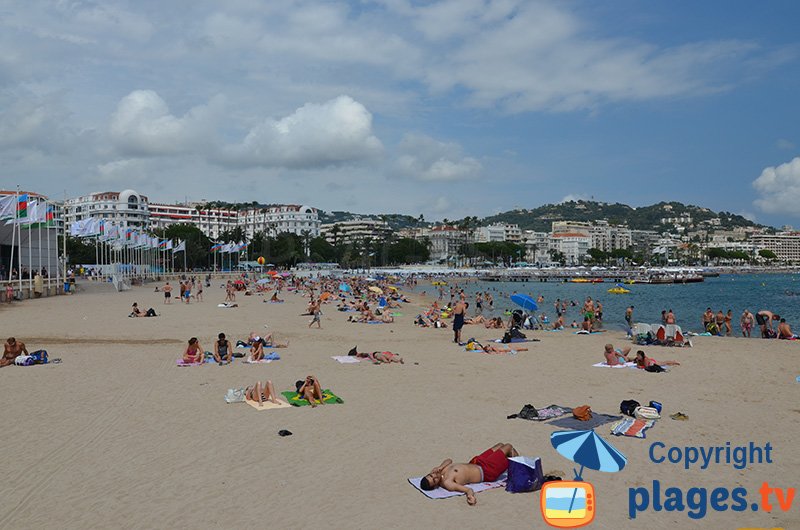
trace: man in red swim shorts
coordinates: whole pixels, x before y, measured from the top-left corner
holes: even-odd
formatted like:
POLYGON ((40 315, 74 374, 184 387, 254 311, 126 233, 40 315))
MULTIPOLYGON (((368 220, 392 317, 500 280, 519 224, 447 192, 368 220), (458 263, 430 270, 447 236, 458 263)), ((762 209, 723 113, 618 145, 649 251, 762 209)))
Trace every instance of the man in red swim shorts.
POLYGON ((467 486, 468 484, 485 482, 492 482, 498 479, 508 468, 508 457, 518 456, 518 452, 511 444, 499 443, 471 459, 469 463, 453 463, 451 459, 444 460, 441 465, 436 467, 421 480, 420 487, 424 490, 432 490, 440 486, 449 491, 461 492, 466 494, 468 504, 473 505, 477 503, 473 490, 467 486))

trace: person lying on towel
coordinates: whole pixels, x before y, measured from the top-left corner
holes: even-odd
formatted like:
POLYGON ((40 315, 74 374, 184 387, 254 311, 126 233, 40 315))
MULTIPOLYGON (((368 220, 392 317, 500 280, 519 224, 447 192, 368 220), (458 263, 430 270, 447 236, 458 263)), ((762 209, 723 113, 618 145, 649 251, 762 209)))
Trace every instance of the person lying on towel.
POLYGON ((469 463, 453 463, 451 459, 446 459, 441 464, 430 471, 421 481, 420 485, 423 490, 429 491, 441 487, 449 491, 466 493, 468 505, 475 505, 477 501, 473 490, 467 486, 470 484, 495 481, 508 469, 508 457, 516 457, 518 453, 511 444, 503 443, 498 443, 479 455, 472 458, 469 463))
POLYGON ((611 366, 623 365, 632 360, 627 357, 631 350, 631 347, 621 348, 616 348, 610 343, 605 345, 604 350, 604 357, 608 365, 611 366))
POLYGON ((308 401, 312 407, 317 407, 317 400, 320 404, 324 404, 322 388, 317 378, 313 375, 308 375, 305 380, 296 382, 296 387, 297 393, 308 401))

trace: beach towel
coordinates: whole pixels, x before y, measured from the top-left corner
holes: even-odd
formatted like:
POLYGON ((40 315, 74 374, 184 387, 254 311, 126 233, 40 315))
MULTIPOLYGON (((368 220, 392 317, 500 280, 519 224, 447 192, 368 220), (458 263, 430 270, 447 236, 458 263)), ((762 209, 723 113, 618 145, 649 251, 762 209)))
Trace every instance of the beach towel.
POLYGON ((601 362, 592 365, 593 367, 610 368, 632 368, 637 369, 635 362, 627 362, 623 365, 609 365, 605 362, 601 362))
POLYGON ((176 362, 177 366, 201 366, 205 363, 202 362, 190 363, 185 362, 184 359, 180 358, 182 359, 177 359, 176 362))
MULTIPOLYGON (((512 338, 510 342, 513 343, 539 342, 540 340, 539 339, 529 338, 522 339, 520 338, 512 338)), ((503 343, 503 339, 496 339, 492 342, 499 343, 503 343)))
POLYGON ((360 359, 354 356, 350 356, 348 355, 346 356, 332 356, 331 358, 342 364, 350 364, 359 363, 360 359))
MULTIPOLYGON (((463 493, 449 491, 441 487, 428 491, 423 490, 420 485, 422 477, 409 478, 408 482, 427 497, 431 499, 441 499, 464 495, 463 493)), ((507 473, 503 473, 496 481, 471 484, 468 486, 476 493, 492 489, 504 487, 506 486, 507 473)))
POLYGON ((580 330, 573 333, 575 334, 579 334, 583 335, 590 334, 595 334, 604 333, 605 331, 606 330, 591 331, 591 332, 584 330, 580 330))
POLYGON ((579 430, 585 430, 592 429, 598 426, 614 421, 622 419, 624 417, 598 413, 593 411, 592 412, 592 418, 587 421, 580 421, 573 417, 565 417, 554 420, 548 423, 547 425, 555 426, 561 428, 579 430))
POLYGON ((286 402, 282 400, 278 400, 278 403, 273 403, 270 401, 264 401, 261 405, 256 401, 246 399, 245 402, 252 407, 258 411, 279 409, 280 408, 291 408, 291 406, 286 402))
MULTIPOLYGON (((307 400, 295 391, 286 391, 281 393, 286 398, 290 405, 298 407, 305 406, 309 406, 310 404, 307 400)), ((326 404, 332 404, 343 403, 342 399, 334 394, 328 389, 323 389, 323 402, 326 404)))
POLYGON ((655 424, 655 420, 646 420, 630 418, 626 418, 612 425, 610 433, 619 436, 626 436, 640 438, 646 438, 646 430, 650 428, 655 424))
POLYGON ((222 308, 234 308, 238 307, 238 304, 234 303, 221 303, 217 305, 217 307, 222 308))

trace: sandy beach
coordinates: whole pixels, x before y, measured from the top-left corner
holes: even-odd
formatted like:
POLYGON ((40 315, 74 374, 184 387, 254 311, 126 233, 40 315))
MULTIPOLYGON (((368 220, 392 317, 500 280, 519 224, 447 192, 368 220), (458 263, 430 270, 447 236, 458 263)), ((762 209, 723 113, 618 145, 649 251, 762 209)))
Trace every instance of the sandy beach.
MULTIPOLYGON (((684 511, 644 511, 629 519, 629 488, 651 487, 654 479, 666 487, 748 488, 748 504, 760 499, 758 491, 764 481, 784 489, 798 486, 800 456, 796 450, 800 416, 798 369, 800 342, 696 336, 693 348, 644 347, 653 358, 681 361, 666 374, 649 374, 641 370, 593 368, 602 358, 603 344, 630 345, 619 330, 591 336, 536 331, 529 334, 541 340, 517 355, 490 355, 467 351, 453 343, 451 329, 420 329, 411 322, 426 299, 413 295, 394 324, 369 325, 346 322, 348 314, 323 306, 322 329, 307 329, 306 298, 286 292, 286 304, 262 303, 265 296, 237 296, 238 309, 217 308, 225 296, 216 279, 201 303, 163 305, 163 297, 149 286, 118 293, 102 285, 89 285, 79 294, 16 303, 0 309, 1 334, 24 340, 29 350, 44 348, 62 364, 0 369, 0 399, 3 404, 0 442, 7 452, 0 465, 0 528, 502 528, 545 528, 539 509, 539 493, 510 494, 500 489, 477 493, 478 504, 470 508, 463 497, 431 501, 407 483, 407 478, 422 475, 446 458, 463 462, 497 442, 511 442, 522 455, 542 457, 544 472, 556 471, 571 479, 574 464, 558 454, 549 443, 554 426, 506 417, 528 404, 590 405, 595 412, 618 414, 620 400, 660 401, 665 413, 644 439, 610 436, 607 424, 595 430, 629 459, 621 473, 583 472, 598 494, 594 529, 792 527, 800 526, 800 497, 790 511, 713 511, 695 521, 684 511), (220 331, 235 341, 266 326, 291 347, 277 350, 282 359, 269 364, 189 367, 175 367, 188 337, 197 336, 206 350, 220 331), (309 373, 344 400, 343 404, 261 411, 222 400, 226 390, 269 379, 282 392, 309 373), (713 462, 706 470, 650 461, 648 450, 655 440, 669 447, 771 444, 773 463, 748 465, 744 470, 713 462), (338 364, 330 356, 343 355, 356 344, 361 351, 389 350, 405 357, 404 365, 338 364), (143 308, 155 307, 159 318, 127 318, 134 300, 143 308), (667 415, 680 411, 689 415, 689 421, 672 421, 667 415), (294 435, 280 438, 281 428, 294 435)), ((485 340, 502 336, 499 331, 466 325, 463 336, 485 340)))

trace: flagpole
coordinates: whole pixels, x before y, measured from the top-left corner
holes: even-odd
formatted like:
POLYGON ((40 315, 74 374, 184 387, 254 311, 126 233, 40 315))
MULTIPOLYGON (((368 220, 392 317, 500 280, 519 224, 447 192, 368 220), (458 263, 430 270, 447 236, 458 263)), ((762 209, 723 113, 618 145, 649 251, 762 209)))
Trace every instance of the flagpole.
MULTIPOLYGON (((28 280, 29 286, 28 297, 32 299, 33 289, 33 281, 32 256, 31 233, 31 229, 30 224, 27 229, 28 243, 28 280)), ((26 216, 27 214, 27 203, 26 205, 26 216)))
POLYGON ((63 250, 63 278, 65 285, 67 282, 67 258, 68 260, 66 244, 67 240, 67 232, 65 210, 66 212, 66 190, 64 190, 64 205, 62 208, 63 250))
MULTIPOLYGON (((16 242, 16 231, 13 229, 15 228, 12 224, 12 236, 11 253, 9 271, 9 284, 12 280, 12 272, 14 268, 14 249, 16 242)), ((14 212, 14 220, 16 220, 18 214, 19 192, 19 187, 17 187, 17 192, 15 193, 14 212)))
MULTIPOLYGON (((38 266, 37 264, 38 272, 41 276, 42 263, 41 248, 41 227, 42 223, 38 221, 37 225, 38 245, 38 266)), ((46 200, 44 204, 45 206, 44 210, 45 212, 45 223, 46 221, 46 215, 47 207, 46 200)), ((42 282, 44 282, 44 278, 42 276, 42 282)), ((37 213, 37 217, 39 217, 38 212, 37 213)))
MULTIPOLYGON (((46 215, 45 214, 46 223, 47 249, 48 251, 47 267, 48 273, 48 297, 52 282, 51 281, 51 275, 53 270, 51 261, 52 255, 52 251, 50 243, 50 229, 48 217, 48 207, 46 201, 46 209, 45 207, 46 215)), ((53 214, 55 213, 53 209, 53 214)))

